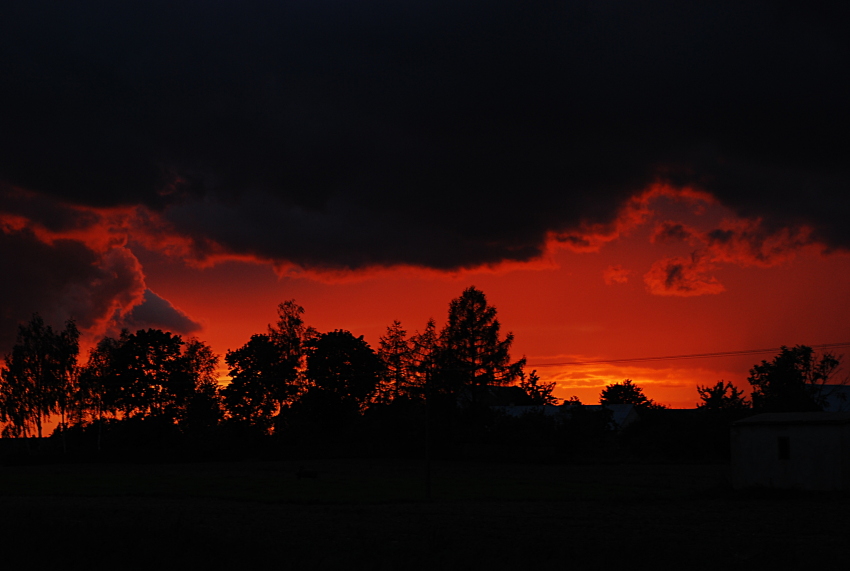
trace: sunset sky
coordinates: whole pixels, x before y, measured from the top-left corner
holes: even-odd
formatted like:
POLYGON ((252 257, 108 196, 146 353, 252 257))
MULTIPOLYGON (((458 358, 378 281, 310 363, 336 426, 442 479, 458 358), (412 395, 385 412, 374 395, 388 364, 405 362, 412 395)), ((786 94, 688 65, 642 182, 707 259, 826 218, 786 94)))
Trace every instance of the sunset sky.
POLYGON ((18 324, 39 311, 54 326, 74 317, 89 342, 123 328, 159 327, 205 340, 221 355, 267 329, 279 302, 295 298, 317 330, 348 329, 374 346, 395 318, 412 334, 432 317, 442 326, 450 301, 472 284, 485 292, 505 331, 514 332, 513 358, 524 356, 544 380, 558 381, 556 396, 596 402, 604 385, 631 377, 656 402, 691 408, 699 399, 694 385, 726 380, 746 389, 747 370, 772 352, 729 357, 585 364, 571 363, 850 342, 850 77, 847 4, 826 2, 665 2, 353 1, 60 3, 33 0, 5 3, 0 28, 0 353, 10 350, 18 324))

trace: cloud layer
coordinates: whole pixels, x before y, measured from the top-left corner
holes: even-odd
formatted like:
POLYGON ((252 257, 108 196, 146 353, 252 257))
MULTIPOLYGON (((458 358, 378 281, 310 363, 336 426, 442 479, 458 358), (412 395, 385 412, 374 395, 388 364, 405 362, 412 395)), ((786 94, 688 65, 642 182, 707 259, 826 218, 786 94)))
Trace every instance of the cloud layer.
POLYGON ((682 185, 701 184, 743 215, 759 215, 778 225, 812 223, 821 238, 843 248, 850 238, 836 211, 847 211, 847 39, 840 23, 847 9, 754 2, 638 5, 618 3, 404 2, 315 2, 182 3, 148 2, 95 7, 17 4, 1 23, 3 132, 0 175, 6 183, 83 204, 105 206, 144 204, 162 213, 177 232, 194 237, 200 256, 209 240, 231 250, 318 266, 359 267, 371 264, 410 263, 449 268, 538 256, 548 232, 570 231, 584 222, 611 223, 624 200, 662 175, 682 185))
MULTIPOLYGON (((225 257, 248 257, 322 272, 408 265, 450 270, 533 260, 555 244, 579 250, 598 248, 639 217, 632 201, 656 183, 707 191, 745 220, 758 220, 765 237, 802 235, 838 250, 850 247, 848 140, 850 89, 847 4, 784 2, 530 2, 486 1, 144 2, 76 5, 35 0, 9 3, 0 24, 0 182, 6 189, 0 208, 10 230, 1 238, 18 252, 49 246, 45 259, 71 248, 61 287, 89 282, 108 263, 104 252, 123 247, 127 235, 203 264, 225 257), (76 246, 51 240, 50 236, 72 236, 76 246)), ((667 260, 654 269, 657 284, 695 290, 713 286, 700 261, 667 260)), ((731 241, 718 232, 708 245, 715 255, 742 256, 740 233, 731 241)), ((144 288, 132 279, 122 294, 138 301, 144 288)), ((20 262, 37 274, 31 255, 20 262)))

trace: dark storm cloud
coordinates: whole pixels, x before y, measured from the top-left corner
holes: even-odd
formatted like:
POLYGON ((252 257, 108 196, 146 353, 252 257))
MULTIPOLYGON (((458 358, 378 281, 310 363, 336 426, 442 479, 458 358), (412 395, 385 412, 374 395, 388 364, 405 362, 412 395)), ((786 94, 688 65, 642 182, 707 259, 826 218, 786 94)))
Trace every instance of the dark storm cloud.
POLYGON ((707 189, 742 215, 763 218, 766 229, 808 223, 831 247, 848 248, 848 95, 847 9, 837 3, 753 2, 395 2, 326 0, 309 2, 126 2, 103 5, 30 1, 7 3, 0 26, 0 182, 79 204, 105 206, 142 204, 160 213, 173 230, 192 239, 199 257, 223 250, 328 269, 404 264, 451 268, 534 258, 540 253, 550 232, 570 233, 582 225, 611 223, 627 198, 658 178, 707 189))
POLYGON ((201 326, 182 311, 176 308, 168 301, 147 288, 144 293, 144 298, 142 303, 134 307, 121 321, 120 326, 134 332, 139 329, 145 329, 149 328, 160 329, 180 334, 191 334, 200 330, 201 326))
POLYGON ((57 238, 47 241, 39 237, 29 228, 15 229, 2 225, 0 233, 0 275, 5 276, 0 285, 0 355, 10 350, 14 342, 18 324, 28 321, 37 312, 53 327, 62 327, 65 321, 72 319, 87 339, 95 339, 104 334, 116 335, 121 329, 159 328, 182 334, 193 334, 201 329, 201 325, 169 302, 145 287, 145 276, 137 259, 129 249, 114 245, 105 250, 94 250, 81 240, 57 238))
POLYGON ((103 332, 116 314, 140 301, 144 288, 144 278, 137 260, 130 251, 123 248, 115 248, 101 254, 74 240, 57 240, 51 244, 43 242, 27 229, 16 231, 4 228, 0 235, 0 299, 0 352, 7 352, 13 345, 18 324, 28 321, 36 311, 53 327, 62 327, 67 319, 74 319, 81 330, 94 334, 103 332))

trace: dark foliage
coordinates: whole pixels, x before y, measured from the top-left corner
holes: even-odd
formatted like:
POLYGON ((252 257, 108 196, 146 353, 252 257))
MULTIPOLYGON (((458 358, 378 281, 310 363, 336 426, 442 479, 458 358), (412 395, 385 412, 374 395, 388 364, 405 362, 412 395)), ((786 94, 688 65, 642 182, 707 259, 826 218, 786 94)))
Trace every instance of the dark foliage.
POLYGON ((400 398, 422 398, 424 390, 420 375, 417 375, 417 346, 416 338, 412 339, 407 338, 407 333, 402 327, 400 321, 394 321, 392 325, 387 327, 387 333, 379 339, 378 355, 383 364, 383 369, 377 402, 389 403, 400 398))
POLYGON ((0 421, 7 423, 2 436, 29 436, 34 427, 37 436, 41 438, 43 421, 51 414, 60 414, 63 425, 74 393, 76 361, 79 349, 78 341, 79 333, 73 321, 67 321, 64 331, 55 331, 36 313, 27 324, 19 327, 16 343, 10 355, 6 356, 0 384, 0 421))
POLYGON ((450 303, 448 322, 440 334, 437 349, 436 360, 439 372, 435 380, 432 392, 451 396, 473 406, 477 403, 488 386, 509 384, 516 381, 525 359, 511 364, 509 351, 514 337, 509 332, 504 339, 500 339, 500 325, 496 317, 496 309, 488 304, 484 293, 474 287, 470 287, 450 303))
POLYGON ((750 370, 749 383, 753 386, 752 398, 753 406, 756 410, 771 412, 818 411, 823 409, 825 395, 822 390, 839 368, 841 359, 828 352, 818 356, 810 347, 799 345, 793 348, 781 347, 780 353, 770 362, 764 360, 750 370))
POLYGON ((282 404, 299 389, 288 374, 287 366, 281 362, 277 348, 268 335, 256 334, 243 347, 227 353, 225 360, 229 368, 231 383, 222 389, 223 402, 230 422, 255 429, 260 433, 269 433, 282 404))
POLYGON ((553 405, 558 403, 558 399, 552 394, 556 386, 556 382, 546 383, 540 383, 540 379, 535 369, 527 376, 523 370, 519 370, 519 386, 530 398, 533 404, 538 405, 553 405))
POLYGON ((600 395, 600 404, 631 404, 641 410, 665 408, 663 405, 657 403, 645 396, 642 389, 633 383, 629 378, 620 383, 616 383, 611 385, 607 385, 600 395))
POLYGON ((356 337, 347 331, 337 330, 332 332, 321 334, 310 344, 307 360, 307 376, 310 385, 307 392, 315 402, 335 402, 358 411, 365 409, 375 396, 383 366, 381 361, 362 336, 356 337))
POLYGON ((278 305, 278 320, 275 326, 269 326, 269 333, 253 335, 244 346, 227 354, 225 360, 229 368, 231 383, 221 391, 229 424, 234 425, 237 431, 260 434, 269 434, 276 423, 282 422, 281 413, 286 407, 296 400, 304 388, 303 372, 307 345, 316 335, 315 329, 305 325, 302 316, 305 310, 292 299, 278 305))
POLYGON ((704 386, 697 386, 697 390, 702 402, 696 404, 698 408, 708 411, 741 411, 750 409, 751 405, 746 399, 743 392, 730 383, 721 380, 712 387, 704 386))

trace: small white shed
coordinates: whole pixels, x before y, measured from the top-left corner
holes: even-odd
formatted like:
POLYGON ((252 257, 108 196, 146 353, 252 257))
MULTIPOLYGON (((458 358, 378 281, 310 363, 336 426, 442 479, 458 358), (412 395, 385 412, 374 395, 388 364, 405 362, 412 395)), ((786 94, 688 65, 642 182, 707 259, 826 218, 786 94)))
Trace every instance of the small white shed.
POLYGON ((804 412, 800 413, 768 413, 756 415, 733 423, 731 430, 731 443, 733 483, 736 488, 755 486, 785 489, 820 490, 850 490, 850 412, 804 412))

